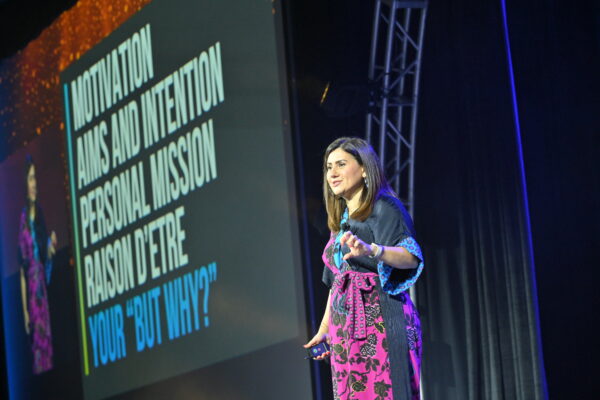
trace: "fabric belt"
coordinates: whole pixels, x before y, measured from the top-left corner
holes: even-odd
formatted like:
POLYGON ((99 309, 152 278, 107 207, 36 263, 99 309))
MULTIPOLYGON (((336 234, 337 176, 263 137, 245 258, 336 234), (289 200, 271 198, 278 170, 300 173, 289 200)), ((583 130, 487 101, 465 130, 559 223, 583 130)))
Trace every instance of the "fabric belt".
POLYGON ((374 273, 367 273, 355 271, 347 271, 337 276, 336 283, 339 293, 346 294, 346 302, 345 306, 349 313, 349 318, 351 322, 348 333, 356 339, 366 339, 366 319, 365 310, 362 292, 371 292, 376 285, 375 279, 378 275, 374 273))

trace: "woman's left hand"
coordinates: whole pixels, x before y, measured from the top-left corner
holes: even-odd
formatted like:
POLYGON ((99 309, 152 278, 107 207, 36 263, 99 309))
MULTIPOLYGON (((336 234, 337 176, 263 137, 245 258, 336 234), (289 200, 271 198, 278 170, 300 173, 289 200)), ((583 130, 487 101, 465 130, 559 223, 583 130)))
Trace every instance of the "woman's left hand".
POLYGON ((372 254, 372 250, 371 246, 363 241, 355 235, 349 231, 344 233, 340 240, 340 244, 348 246, 351 251, 343 256, 343 261, 353 257, 363 256, 367 256, 372 254))

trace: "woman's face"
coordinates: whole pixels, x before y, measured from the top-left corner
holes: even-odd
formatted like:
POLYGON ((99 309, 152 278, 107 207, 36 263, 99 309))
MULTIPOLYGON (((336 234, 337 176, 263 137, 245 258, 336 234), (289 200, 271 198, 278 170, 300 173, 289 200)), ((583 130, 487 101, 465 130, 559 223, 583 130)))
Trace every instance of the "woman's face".
POLYGON ((364 168, 358 162, 353 155, 339 148, 331 152, 328 157, 326 165, 327 171, 326 177, 330 188, 336 196, 340 196, 347 200, 351 198, 363 188, 363 178, 365 175, 364 168))
POLYGON ((37 184, 35 174, 35 167, 31 166, 27 175, 27 179, 28 199, 32 202, 36 200, 37 192, 37 184))

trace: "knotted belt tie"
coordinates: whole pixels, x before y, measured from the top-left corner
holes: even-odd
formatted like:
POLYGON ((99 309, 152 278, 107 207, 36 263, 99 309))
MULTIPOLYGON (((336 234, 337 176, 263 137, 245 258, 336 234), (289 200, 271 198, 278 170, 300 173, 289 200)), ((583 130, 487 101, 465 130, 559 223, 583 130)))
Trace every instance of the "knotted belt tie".
POLYGON ((364 303, 361 292, 370 292, 376 285, 375 278, 378 275, 374 273, 366 273, 354 271, 345 271, 337 281, 340 294, 349 294, 346 298, 346 307, 349 312, 349 316, 352 321, 349 334, 356 339, 366 339, 366 319, 364 303))

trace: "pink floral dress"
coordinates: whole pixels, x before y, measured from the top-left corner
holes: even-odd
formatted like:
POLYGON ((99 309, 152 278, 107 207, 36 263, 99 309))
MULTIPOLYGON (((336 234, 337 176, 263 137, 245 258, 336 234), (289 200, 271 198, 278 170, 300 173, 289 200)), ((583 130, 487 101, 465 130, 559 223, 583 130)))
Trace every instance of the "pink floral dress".
POLYGON ((364 222, 348 220, 346 212, 342 221, 344 228, 349 223, 350 230, 367 243, 373 242, 387 246, 402 246, 422 261, 415 270, 398 270, 364 257, 343 261, 342 257, 348 250, 340 246, 339 240, 344 231, 332 233, 323 253, 325 267, 323 277, 325 283, 330 286, 331 296, 329 331, 331 339, 331 364, 334 399, 338 400, 390 400, 395 399, 418 400, 420 395, 421 333, 418 312, 411 301, 407 290, 416 280, 423 268, 421 252, 412 232, 412 221, 398 200, 390 196, 383 196, 376 202, 372 215, 364 222))
POLYGON ((20 220, 19 243, 19 257, 21 266, 25 271, 27 295, 27 304, 30 321, 29 325, 30 331, 30 340, 33 359, 33 374, 39 374, 53 368, 53 353, 52 338, 46 281, 49 280, 52 263, 52 259, 46 259, 47 245, 48 239, 42 214, 39 206, 36 210, 36 221, 31 221, 28 217, 26 208, 22 212, 20 220))

